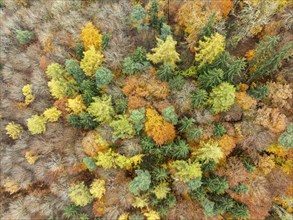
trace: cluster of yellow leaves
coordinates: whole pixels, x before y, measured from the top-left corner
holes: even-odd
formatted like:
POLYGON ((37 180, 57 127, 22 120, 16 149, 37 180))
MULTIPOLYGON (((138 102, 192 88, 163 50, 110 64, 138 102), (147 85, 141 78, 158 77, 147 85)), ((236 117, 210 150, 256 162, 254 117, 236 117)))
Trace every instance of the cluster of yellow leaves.
POLYGON ((24 105, 26 106, 33 102, 35 98, 35 97, 32 93, 32 86, 29 84, 26 85, 22 88, 22 92, 25 97, 24 105))
POLYGON ((91 46, 98 50, 101 48, 102 39, 102 35, 100 34, 98 29, 96 29, 92 23, 93 22, 88 22, 83 28, 82 26, 81 38, 83 42, 85 49, 86 50, 90 49, 91 46))
POLYGON ((218 140, 217 141, 217 142, 219 145, 223 150, 223 152, 225 156, 229 155, 236 146, 236 142, 235 142, 234 138, 226 134, 224 135, 218 140))
POLYGON ((7 178, 4 182, 4 187, 5 191, 10 193, 11 194, 15 193, 15 192, 19 191, 20 187, 18 183, 15 181, 11 179, 7 178))
POLYGON ((76 97, 72 99, 68 99, 67 102, 66 106, 68 107, 67 111, 71 111, 75 114, 79 114, 87 109, 86 108, 86 107, 83 101, 83 99, 81 95, 80 95, 76 96, 76 97))
POLYGON ((217 33, 209 37, 204 37, 205 41, 199 41, 199 47, 194 47, 195 51, 198 51, 195 56, 195 60, 199 62, 199 67, 200 67, 206 64, 211 64, 225 49, 225 37, 222 35, 218 33, 217 33))
POLYGON ((157 48, 153 48, 152 51, 155 53, 151 54, 147 54, 147 59, 151 61, 155 64, 159 63, 163 63, 171 66, 174 67, 176 66, 176 62, 180 61, 180 57, 176 50, 175 45, 177 44, 176 40, 175 42, 170 34, 169 37, 168 35, 165 41, 164 41, 161 39, 157 38, 157 48))
POLYGON ((91 202, 92 202, 93 198, 88 189, 85 185, 84 182, 81 182, 77 184, 72 184, 69 189, 69 196, 71 200, 75 205, 84 207, 85 206, 91 202))
POLYGON ((147 220, 160 220, 160 216, 157 211, 151 210, 150 209, 148 210, 147 211, 143 213, 147 220))
POLYGON ((256 106, 257 102, 257 101, 250 96, 245 92, 238 92, 234 95, 236 95, 236 102, 240 105, 243 110, 247 110, 252 108, 256 106))
POLYGON ((103 198, 102 197, 106 192, 105 185, 105 181, 101 179, 95 179, 92 183, 90 187, 90 192, 95 198, 99 199, 103 198))
POLYGON ((218 163, 224 156, 223 150, 220 148, 218 142, 215 141, 211 139, 206 142, 200 142, 200 147, 196 152, 192 153, 192 154, 196 156, 196 158, 205 163, 208 162, 213 161, 216 163, 218 163))
POLYGON ((280 205, 284 208, 285 208, 288 213, 293 213, 293 209, 291 205, 293 201, 292 197, 283 198, 281 197, 277 197, 273 199, 274 202, 280 205))
POLYGON ((87 76, 92 76, 95 74, 96 70, 98 70, 102 63, 104 59, 104 55, 98 50, 93 46, 89 46, 91 47, 85 52, 84 53, 84 58, 81 60, 80 65, 81 69, 84 71, 87 76))
POLYGON ((32 165, 36 162, 39 157, 39 155, 33 151, 27 151, 25 154, 25 158, 30 165, 32 165))
POLYGON ((248 50, 245 55, 245 56, 248 61, 252 60, 255 55, 255 50, 248 50))
POLYGON ((258 167, 258 171, 263 174, 266 175, 270 173, 275 166, 274 157, 273 155, 268 156, 266 155, 262 156, 260 156, 258 161, 257 163, 258 167))
POLYGON ((266 150, 266 152, 275 154, 276 156, 281 157, 285 157, 287 154, 286 150, 285 149, 285 148, 280 145, 276 144, 272 144, 274 145, 270 145, 266 150))
POLYGON ((53 107, 46 109, 43 113, 43 114, 45 118, 48 122, 56 122, 59 118, 61 116, 62 112, 55 107, 53 107))
POLYGON ((5 128, 6 132, 6 134, 14 140, 19 138, 23 130, 23 129, 21 125, 14 122, 11 122, 7 124, 5 128))
POLYGON ((154 141, 159 145, 161 145, 165 143, 174 139, 176 135, 176 131, 175 130, 174 125, 164 120, 164 119, 156 110, 149 108, 146 111, 146 115, 145 130, 148 136, 153 138, 154 141))
POLYGON ((264 107, 257 111, 257 116, 255 120, 256 123, 261 125, 275 133, 277 133, 281 132, 285 130, 287 125, 287 119, 285 115, 280 113, 280 111, 278 108, 274 108, 264 107))
POLYGON ((45 132, 46 130, 46 125, 47 121, 45 117, 41 115, 42 116, 37 115, 33 115, 31 118, 27 119, 27 123, 28 129, 33 135, 36 134, 40 134, 45 132))
POLYGON ((166 198, 167 194, 169 193, 171 189, 168 187, 168 183, 167 182, 163 182, 161 183, 154 188, 153 192, 155 195, 157 199, 162 199, 166 198))
POLYGON ((97 160, 96 165, 99 166, 103 167, 105 169, 116 168, 118 167, 122 169, 130 170, 136 167, 142 162, 142 158, 144 155, 142 154, 136 155, 132 157, 129 157, 129 158, 118 153, 116 153, 110 150, 106 151, 108 152, 99 152, 97 157, 95 159, 97 160))

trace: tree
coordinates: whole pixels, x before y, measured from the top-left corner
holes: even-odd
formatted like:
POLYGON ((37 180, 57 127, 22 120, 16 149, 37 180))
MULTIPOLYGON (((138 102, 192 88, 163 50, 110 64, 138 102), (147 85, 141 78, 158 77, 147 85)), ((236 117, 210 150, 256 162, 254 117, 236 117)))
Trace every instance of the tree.
POLYGON ((196 66, 192 66, 190 67, 184 71, 180 71, 180 73, 179 71, 180 75, 186 76, 184 77, 195 76, 197 73, 197 67, 196 66))
POLYGON ((131 8, 133 9, 132 10, 130 15, 130 19, 133 27, 137 28, 137 30, 141 30, 149 28, 144 24, 147 13, 143 7, 141 5, 137 4, 131 8))
POLYGON ((89 170, 90 171, 94 171, 96 169, 95 160, 94 158, 90 157, 85 157, 84 159, 83 157, 83 162, 87 167, 89 170))
POLYGON ((151 182, 151 176, 149 172, 147 171, 140 170, 136 170, 135 172, 137 176, 129 183, 128 187, 130 192, 137 196, 138 194, 139 196, 140 192, 145 192, 149 189, 151 182))
POLYGON ((190 149, 189 150, 189 145, 187 144, 185 140, 178 138, 173 143, 163 147, 163 151, 167 156, 178 159, 185 159, 188 157, 190 149))
POLYGON ((202 28, 198 36, 199 41, 200 40, 204 40, 204 37, 211 37, 212 34, 214 34, 214 26, 216 19, 216 13, 213 13, 208 19, 207 23, 202 28))
POLYGON ((216 122, 214 125, 214 132, 213 132, 215 136, 221 137, 222 136, 226 133, 226 130, 223 124, 219 122, 216 122))
POLYGON ((173 67, 171 65, 163 64, 162 66, 161 64, 157 72, 157 76, 160 80, 167 81, 171 80, 175 75, 175 73, 173 67))
POLYGON ((139 108, 141 109, 132 110, 130 113, 130 119, 134 126, 134 128, 137 134, 139 134, 139 132, 143 129, 145 120, 145 109, 143 108, 139 108))
POLYGON ((25 97, 25 101, 24 103, 26 106, 33 102, 35 99, 35 97, 32 92, 32 88, 31 84, 28 84, 24 86, 23 85, 22 92, 25 97))
POLYGON ((172 190, 168 187, 168 183, 166 182, 162 182, 154 188, 152 192, 155 194, 156 198, 162 200, 160 199, 164 199, 168 196, 166 195, 172 190))
POLYGON ((7 124, 5 128, 6 132, 6 134, 14 140, 18 139, 21 135, 23 131, 23 129, 21 125, 14 122, 11 122, 7 124))
POLYGON ((230 107, 234 104, 235 98, 235 90, 234 86, 228 83, 224 82, 212 89, 212 91, 208 100, 208 103, 211 105, 212 109, 213 112, 216 113, 228 111, 230 107))
POLYGON ((248 81, 248 83, 260 78, 271 75, 272 74, 282 65, 282 61, 290 56, 293 48, 293 44, 289 43, 285 44, 282 48, 278 49, 277 49, 279 44, 280 38, 278 37, 271 37, 267 36, 257 45, 256 49, 256 53, 252 60, 249 63, 250 68, 252 73, 248 81))
POLYGON ((46 109, 43 113, 43 114, 45 118, 48 122, 56 122, 62 114, 62 112, 55 107, 53 107, 46 109))
POLYGON ((104 95, 101 97, 95 97, 93 98, 94 102, 91 103, 87 109, 88 113, 95 117, 95 120, 102 123, 106 123, 110 122, 115 112, 114 113, 114 109, 112 105, 112 100, 111 96, 108 96, 104 95))
POLYGON ((81 84, 86 78, 86 76, 83 71, 80 67, 78 63, 78 61, 71 59, 70 60, 66 60, 65 64, 67 72, 71 75, 72 75, 75 80, 78 84, 81 84))
POLYGON ((106 192, 105 185, 105 181, 102 179, 93 179, 95 180, 91 183, 90 190, 89 190, 93 197, 99 199, 101 199, 106 192))
POLYGON ((146 110, 146 115, 145 130, 148 136, 152 137, 157 144, 161 145, 169 141, 171 141, 175 138, 176 134, 174 126, 170 123, 165 121, 163 117, 156 112, 156 110, 150 108, 146 110))
POLYGON ((198 89, 199 88, 195 89, 195 90, 191 92, 191 97, 190 95, 191 101, 191 103, 194 108, 198 108, 204 105, 206 102, 208 98, 208 94, 206 90, 202 89, 198 89))
POLYGON ((288 149, 293 148, 293 124, 291 123, 287 128, 286 132, 282 133, 279 138, 278 140, 279 144, 283 146, 284 148, 288 149))
POLYGON ((186 183, 193 179, 197 178, 201 178, 202 174, 201 167, 200 169, 200 164, 197 162, 191 162, 190 160, 186 161, 182 160, 175 160, 171 165, 176 171, 174 174, 174 176, 184 183, 186 183))
POLYGON ((178 121, 178 117, 175 110, 173 106, 169 106, 171 107, 168 107, 164 109, 162 114, 164 118, 167 122, 169 122, 175 125, 176 125, 178 121))
POLYGON ((44 133, 46 130, 46 126, 47 120, 44 116, 34 115, 31 118, 27 119, 27 123, 28 129, 33 135, 38 134, 44 133))
POLYGON ((225 177, 216 176, 212 177, 204 178, 203 183, 211 193, 222 194, 229 188, 229 185, 225 177))
POLYGON ((84 51, 84 56, 80 63, 80 66, 87 76, 93 76, 95 73, 100 67, 104 59, 104 57, 102 53, 100 51, 96 50, 94 46, 90 46, 88 50, 85 53, 84 51))
POLYGON ((74 204, 78 206, 82 206, 83 207, 92 202, 93 198, 89 192, 88 188, 84 185, 84 182, 81 182, 77 184, 72 184, 69 188, 69 196, 71 200, 74 204))
POLYGON ((73 99, 68 99, 67 102, 66 106, 68 107, 67 111, 71 111, 75 114, 79 114, 85 111, 86 110, 86 106, 84 105, 82 95, 79 95, 77 96, 73 99))
POLYGON ((213 35, 212 34, 210 38, 204 37, 205 41, 199 41, 199 47, 194 49, 197 51, 197 52, 195 56, 195 61, 199 62, 199 68, 205 65, 206 64, 211 64, 225 49, 225 38, 224 36, 219 34, 220 33, 217 33, 213 35))
POLYGON ((168 35, 172 35, 171 28, 170 26, 165 23, 163 23, 161 28, 160 31, 160 40, 161 38, 164 42, 166 40, 168 35))
POLYGON ((213 70, 208 70, 208 71, 202 74, 198 77, 198 81, 199 81, 201 87, 205 89, 210 89, 218 85, 222 82, 223 82, 224 74, 223 70, 221 69, 211 69, 213 70))
POLYGON ((127 75, 131 75, 147 70, 150 66, 149 60, 148 62, 147 59, 147 54, 146 50, 142 47, 138 47, 133 54, 132 54, 124 59, 123 64, 123 68, 122 72, 127 75))
POLYGON ((96 75, 96 84, 98 88, 101 88, 106 85, 110 83, 112 80, 114 76, 114 74, 108 69, 104 67, 99 68, 96 72, 95 77, 96 75))
POLYGON ((147 59, 152 61, 154 64, 161 63, 166 64, 172 66, 173 68, 177 65, 175 63, 179 61, 180 61, 180 59, 179 55, 176 51, 175 46, 177 43, 178 42, 174 41, 171 35, 168 35, 165 41, 161 40, 162 39, 157 38, 157 48, 153 48, 152 51, 155 53, 151 54, 147 54, 147 59))
POLYGON ((101 49, 102 37, 101 33, 100 35, 98 28, 97 30, 92 23, 93 22, 89 22, 83 27, 82 28, 81 38, 82 40, 86 51, 90 49, 91 45, 92 46, 97 50, 101 49))
POLYGON ((200 148, 194 153, 193 153, 196 157, 197 160, 202 162, 203 163, 207 163, 211 161, 213 161, 216 163, 218 163, 224 156, 224 154, 222 150, 218 145, 218 143, 212 140, 207 141, 209 142, 201 142, 200 144, 200 148))
POLYGON ((24 45, 28 44, 33 40, 34 36, 32 32, 25 30, 24 31, 20 30, 16 30, 16 38, 18 42, 22 45, 24 45))
POLYGON ((254 98, 258 100, 263 100, 268 96, 269 92, 269 87, 266 85, 258 85, 254 88, 252 87, 248 90, 248 94, 254 98))
POLYGON ((110 125, 114 130, 113 135, 112 133, 112 138, 114 141, 118 139, 119 138, 123 139, 128 138, 130 138, 134 136, 135 132, 133 125, 130 122, 126 115, 119 115, 116 120, 113 120, 110 124, 110 125))
POLYGON ((66 119, 67 119, 67 121, 72 127, 77 128, 92 129, 96 128, 99 124, 95 119, 94 116, 91 115, 87 113, 82 113, 78 115, 72 114, 68 115, 66 119))

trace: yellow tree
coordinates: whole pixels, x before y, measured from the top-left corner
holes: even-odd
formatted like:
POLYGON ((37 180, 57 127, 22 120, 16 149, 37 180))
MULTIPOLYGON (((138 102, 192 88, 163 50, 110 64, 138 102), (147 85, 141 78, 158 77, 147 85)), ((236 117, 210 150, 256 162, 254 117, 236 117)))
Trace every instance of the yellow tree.
POLYGON ((164 41, 161 39, 157 38, 157 48, 153 48, 152 51, 155 53, 151 54, 147 54, 147 59, 152 61, 154 64, 161 63, 167 64, 173 67, 177 66, 176 65, 176 62, 180 61, 180 57, 176 50, 175 46, 177 43, 178 42, 174 41, 171 35, 168 35, 166 39, 166 41, 164 41))
POLYGON ((87 76, 92 76, 95 74, 96 70, 98 70, 101 65, 102 61, 103 63, 104 58, 103 54, 98 50, 96 50, 94 46, 90 46, 89 51, 88 49, 85 53, 84 51, 84 58, 81 60, 80 65, 81 69, 84 71, 87 76))
POLYGON ((102 39, 102 35, 100 34, 98 29, 96 29, 92 23, 93 22, 89 22, 83 27, 82 28, 81 39, 82 39, 85 49, 86 50, 90 49, 91 46, 98 50, 101 48, 102 39))
POLYGON ((225 37, 222 35, 218 33, 217 33, 208 38, 206 37, 204 37, 205 41, 199 41, 199 47, 194 49, 197 51, 197 52, 195 56, 195 60, 199 62, 199 67, 201 67, 206 64, 211 64, 225 49, 225 37))

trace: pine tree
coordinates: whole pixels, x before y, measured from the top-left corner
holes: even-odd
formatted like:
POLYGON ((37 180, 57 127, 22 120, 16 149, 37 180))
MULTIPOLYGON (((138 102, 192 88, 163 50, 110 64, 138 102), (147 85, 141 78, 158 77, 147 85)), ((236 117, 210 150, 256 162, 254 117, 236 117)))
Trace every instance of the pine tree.
POLYGON ((176 62, 180 61, 180 59, 179 55, 176 51, 175 46, 177 44, 176 40, 175 42, 170 34, 169 37, 168 35, 165 41, 164 41, 158 38, 157 39, 157 48, 153 48, 152 51, 155 53, 151 54, 147 54, 147 59, 152 61, 154 64, 161 63, 169 65, 173 67, 173 69, 176 65, 176 62))
POLYGON ((227 71, 224 72, 224 80, 230 83, 233 83, 234 76, 238 75, 239 77, 240 75, 240 74, 245 68, 246 64, 244 60, 244 58, 242 59, 238 59, 232 62, 232 63, 229 67, 227 71))
POLYGON ((194 108, 198 108, 204 105, 206 102, 208 98, 208 94, 206 90, 202 89, 195 89, 195 90, 191 92, 191 97, 190 95, 191 101, 191 103, 194 108))
POLYGON ((168 35, 172 35, 171 28, 170 26, 165 23, 163 23, 161 28, 160 31, 160 40, 161 38, 164 42, 166 40, 168 35))
POLYGON ((179 120, 179 124, 180 126, 178 130, 180 132, 186 132, 192 127, 194 122, 195 122, 195 119, 186 117, 185 115, 183 118, 179 120))
POLYGON ((72 75, 75 80, 78 84, 82 83, 82 81, 86 79, 86 76, 83 71, 80 67, 78 63, 78 61, 74 60, 70 59, 72 60, 66 60, 65 64, 67 72, 71 75, 72 75))
POLYGON ((204 39, 204 37, 211 37, 212 34, 214 34, 214 27, 216 19, 216 13, 213 13, 209 18, 207 23, 205 25, 201 30, 198 36, 198 39, 203 41, 204 39))
POLYGON ((104 67, 102 67, 98 69, 95 74, 96 78, 96 82, 97 88, 100 88, 110 83, 112 80, 114 76, 114 74, 108 69, 104 67))
POLYGON ((142 192, 146 192, 149 188, 151 183, 151 176, 149 172, 147 171, 140 170, 136 170, 135 172, 137 176, 130 182, 128 187, 130 192, 134 194, 135 195, 139 195, 141 191, 142 192))
POLYGON ((143 7, 141 5, 137 4, 134 6, 133 7, 130 15, 130 19, 133 27, 137 28, 137 30, 141 30, 149 28, 144 24, 145 22, 145 20, 147 13, 143 7))
POLYGON ((161 64, 157 72, 157 76, 160 80, 164 81, 168 81, 172 79, 175 75, 175 73, 173 67, 170 65, 163 64, 162 66, 161 64))
POLYGON ((162 113, 163 116, 166 121, 172 123, 172 124, 176 125, 178 121, 178 117, 175 110, 173 106, 172 106, 165 108, 162 113))
POLYGON ((147 59, 147 54, 146 50, 142 47, 138 47, 134 52, 134 53, 124 59, 123 64, 123 68, 122 72, 127 75, 131 75, 147 70, 150 66, 149 60, 148 62, 147 59))
POLYGON ((24 45, 28 44, 33 40, 34 36, 34 34, 32 32, 25 30, 24 31, 20 30, 16 30, 16 38, 18 42, 22 45, 24 45))
POLYGON ((229 185, 225 177, 215 176, 216 177, 211 177, 205 178, 203 179, 203 183, 211 193, 222 194, 229 188, 229 185))
POLYGON ((199 62, 199 68, 206 64, 211 64, 225 49, 225 37, 221 35, 218 33, 215 34, 208 38, 206 37, 204 37, 205 41, 199 41, 199 47, 194 49, 197 51, 197 52, 195 56, 195 61, 199 62))
POLYGON ((201 87, 205 89, 210 89, 218 85, 222 82, 223 82, 224 74, 223 70, 219 69, 211 69, 213 70, 208 70, 208 71, 202 74, 198 77, 198 81, 199 81, 201 87))
POLYGON ((263 100, 268 96, 269 92, 269 87, 266 85, 259 85, 254 88, 250 88, 248 91, 248 94, 254 98, 258 100, 263 100))
POLYGON ((218 122, 217 121, 214 125, 214 132, 213 132, 215 136, 221 137, 222 136, 226 133, 226 129, 225 129, 224 125, 218 122))

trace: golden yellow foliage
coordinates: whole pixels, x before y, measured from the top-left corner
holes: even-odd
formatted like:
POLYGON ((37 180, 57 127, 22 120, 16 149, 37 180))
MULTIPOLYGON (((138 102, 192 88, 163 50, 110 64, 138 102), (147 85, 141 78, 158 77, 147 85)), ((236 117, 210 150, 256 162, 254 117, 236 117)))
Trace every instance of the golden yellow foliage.
POLYGON ((25 153, 25 157, 27 161, 30 165, 32 165, 36 162, 39 157, 34 151, 28 151, 25 153))
POLYGON ((226 134, 224 135, 217 141, 219 145, 223 150, 225 156, 226 156, 231 153, 234 148, 236 147, 236 143, 233 137, 230 136, 226 134))
POLYGON ((146 111, 146 115, 145 130, 148 136, 152 137, 157 144, 161 145, 169 141, 171 141, 175 138, 176 134, 175 130, 174 125, 164 120, 164 119, 156 110, 149 108, 146 111))
POLYGON ((238 92, 234 95, 236 95, 236 102, 240 105, 243 110, 247 110, 252 108, 256 106, 257 102, 257 101, 250 96, 245 92, 238 92))
POLYGON ((180 61, 180 57, 176 50, 175 45, 177 44, 176 40, 175 42, 170 34, 169 37, 168 35, 165 41, 164 41, 161 39, 157 38, 157 48, 153 48, 152 51, 155 53, 151 54, 147 54, 147 59, 151 61, 155 64, 159 63, 163 63, 171 66, 174 67, 176 66, 176 62, 180 61))
POLYGON ((72 111, 75 114, 79 114, 84 111, 86 110, 86 106, 84 104, 83 99, 81 95, 76 96, 74 99, 68 99, 66 106, 68 107, 67 109, 68 111, 72 111))
POLYGON ((44 116, 48 122, 56 122, 62 114, 62 112, 55 107, 51 107, 51 108, 45 110, 43 114, 44 116))
POLYGON ((287 153, 285 149, 285 148, 280 145, 276 144, 273 144, 269 146, 266 150, 266 152, 275 154, 276 156, 281 157, 286 157, 287 153))
POLYGON ((273 155, 267 156, 266 154, 265 156, 261 156, 259 159, 258 164, 257 162, 259 172, 265 175, 269 174, 275 166, 274 157, 273 155))
POLYGON ((96 70, 98 70, 102 63, 104 59, 104 57, 102 53, 98 50, 96 50, 94 46, 90 46, 90 48, 85 52, 84 53, 84 58, 81 60, 80 65, 81 69, 84 71, 87 76, 92 76, 95 74, 96 70))
POLYGON ((14 140, 19 138, 23 130, 23 129, 21 125, 14 122, 11 122, 7 124, 5 128, 6 132, 6 134, 14 140))
POLYGON ((96 29, 92 23, 93 22, 89 22, 83 27, 82 28, 81 39, 82 39, 85 49, 86 50, 90 49, 91 45, 92 46, 97 50, 99 50, 101 47, 102 39, 102 35, 100 34, 98 29, 96 29))
POLYGON ((103 198, 102 197, 106 192, 105 185, 105 181, 101 179, 95 179, 92 183, 90 188, 90 192, 95 198, 99 199, 103 198))
POLYGON ((11 193, 9 194, 17 193, 15 192, 19 191, 20 187, 18 183, 15 181, 11 179, 8 178, 4 180, 4 187, 5 191, 11 193))
POLYGON ((25 97, 25 101, 24 103, 26 106, 30 104, 30 103, 34 101, 35 97, 32 93, 32 88, 30 84, 25 85, 22 89, 22 92, 25 97))
POLYGON ((47 120, 44 116, 34 115, 31 118, 27 119, 27 123, 28 129, 33 135, 36 134, 40 134, 45 132, 46 130, 46 126, 47 120))

